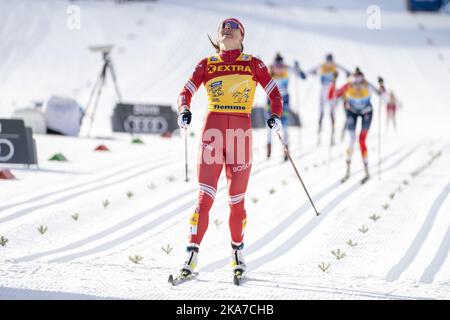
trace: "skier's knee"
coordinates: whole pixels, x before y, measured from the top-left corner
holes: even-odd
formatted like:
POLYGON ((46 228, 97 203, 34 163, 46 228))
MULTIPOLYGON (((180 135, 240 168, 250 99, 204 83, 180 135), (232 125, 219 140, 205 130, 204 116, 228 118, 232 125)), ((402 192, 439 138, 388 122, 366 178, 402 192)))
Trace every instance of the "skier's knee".
POLYGON ((366 137, 367 137, 368 130, 364 130, 364 128, 361 132, 359 137, 359 141, 361 152, 363 155, 363 157, 367 155, 366 137))
POLYGON ((229 205, 231 214, 240 214, 241 212, 245 212, 244 200, 243 196, 241 199, 237 198, 233 198, 236 200, 232 201, 233 197, 231 196, 229 199, 229 205))
POLYGON ((244 195, 239 195, 235 196, 230 196, 229 199, 230 214, 230 218, 234 219, 238 219, 242 220, 246 218, 246 213, 244 201, 244 195))
POLYGON ((200 189, 198 199, 198 206, 200 210, 200 211, 204 212, 205 211, 209 211, 214 201, 215 197, 216 189, 208 185, 204 184, 200 184, 200 189))

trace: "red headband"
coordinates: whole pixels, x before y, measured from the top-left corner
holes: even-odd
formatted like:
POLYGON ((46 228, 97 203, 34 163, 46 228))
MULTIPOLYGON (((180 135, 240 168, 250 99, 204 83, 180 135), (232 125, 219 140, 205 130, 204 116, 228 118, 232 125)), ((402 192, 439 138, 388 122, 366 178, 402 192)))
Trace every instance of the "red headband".
POLYGON ((224 22, 227 21, 232 21, 238 24, 239 28, 239 30, 240 30, 243 37, 245 36, 245 30, 241 22, 235 18, 226 18, 228 19, 224 19, 220 24, 219 27, 218 32, 220 32, 220 29, 224 22))

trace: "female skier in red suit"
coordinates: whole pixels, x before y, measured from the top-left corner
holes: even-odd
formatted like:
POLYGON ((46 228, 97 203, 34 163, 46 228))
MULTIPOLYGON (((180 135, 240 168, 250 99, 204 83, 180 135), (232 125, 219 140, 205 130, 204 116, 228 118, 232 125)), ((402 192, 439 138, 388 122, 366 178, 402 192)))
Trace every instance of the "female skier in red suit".
POLYGON ((193 95, 202 83, 206 87, 208 98, 208 113, 203 127, 198 160, 198 173, 199 189, 198 202, 190 218, 190 234, 187 248, 188 256, 181 270, 182 276, 190 276, 196 268, 200 244, 208 226, 209 212, 214 200, 219 176, 224 166, 228 185, 228 200, 230 209, 229 224, 231 233, 232 261, 233 271, 245 272, 246 266, 242 254, 244 233, 247 219, 244 201, 252 163, 251 109, 256 88, 258 83, 264 88, 271 102, 271 116, 268 121, 268 127, 277 131, 281 129, 282 99, 276 85, 263 62, 249 54, 243 53, 243 42, 245 31, 241 22, 234 18, 227 18, 219 24, 217 41, 210 40, 216 50, 217 54, 207 57, 198 62, 193 73, 183 88, 178 99, 178 123, 181 128, 186 128, 191 122, 190 102, 193 95))

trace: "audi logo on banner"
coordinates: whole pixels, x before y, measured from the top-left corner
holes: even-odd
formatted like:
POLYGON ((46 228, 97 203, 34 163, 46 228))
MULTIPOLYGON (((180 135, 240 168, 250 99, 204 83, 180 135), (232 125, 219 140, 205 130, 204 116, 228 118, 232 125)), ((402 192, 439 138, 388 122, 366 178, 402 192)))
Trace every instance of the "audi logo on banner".
POLYGON ((0 163, 31 164, 37 164, 36 144, 32 134, 32 129, 28 127, 25 127, 25 122, 21 119, 0 119, 0 163))
POLYGON ((14 154, 14 146, 9 139, 0 139, 0 162, 7 162, 13 158, 14 154))
POLYGON ((160 116, 156 117, 134 116, 128 116, 124 123, 124 127, 127 132, 144 133, 163 133, 168 131, 168 124, 166 119, 160 116))
POLYGON ((120 103, 116 105, 112 118, 112 127, 114 132, 144 133, 155 134, 161 134, 173 131, 177 129, 177 116, 176 112, 172 110, 171 106, 154 105, 146 104, 130 104, 120 103))

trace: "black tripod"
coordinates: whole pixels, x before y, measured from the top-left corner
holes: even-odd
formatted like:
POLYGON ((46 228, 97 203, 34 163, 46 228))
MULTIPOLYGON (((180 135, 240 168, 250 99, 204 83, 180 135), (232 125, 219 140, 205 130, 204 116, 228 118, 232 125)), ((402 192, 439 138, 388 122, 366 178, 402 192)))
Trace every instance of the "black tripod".
POLYGON ((90 125, 88 133, 88 137, 90 137, 92 126, 100 97, 102 90, 102 88, 105 84, 107 71, 109 70, 114 83, 115 89, 119 103, 122 99, 122 97, 119 90, 116 77, 111 59, 109 58, 110 51, 102 51, 104 63, 100 73, 93 87, 87 104, 85 110, 85 114, 86 116, 90 106, 96 90, 97 91, 96 98, 94 104, 94 108, 92 114, 90 118, 90 125))

